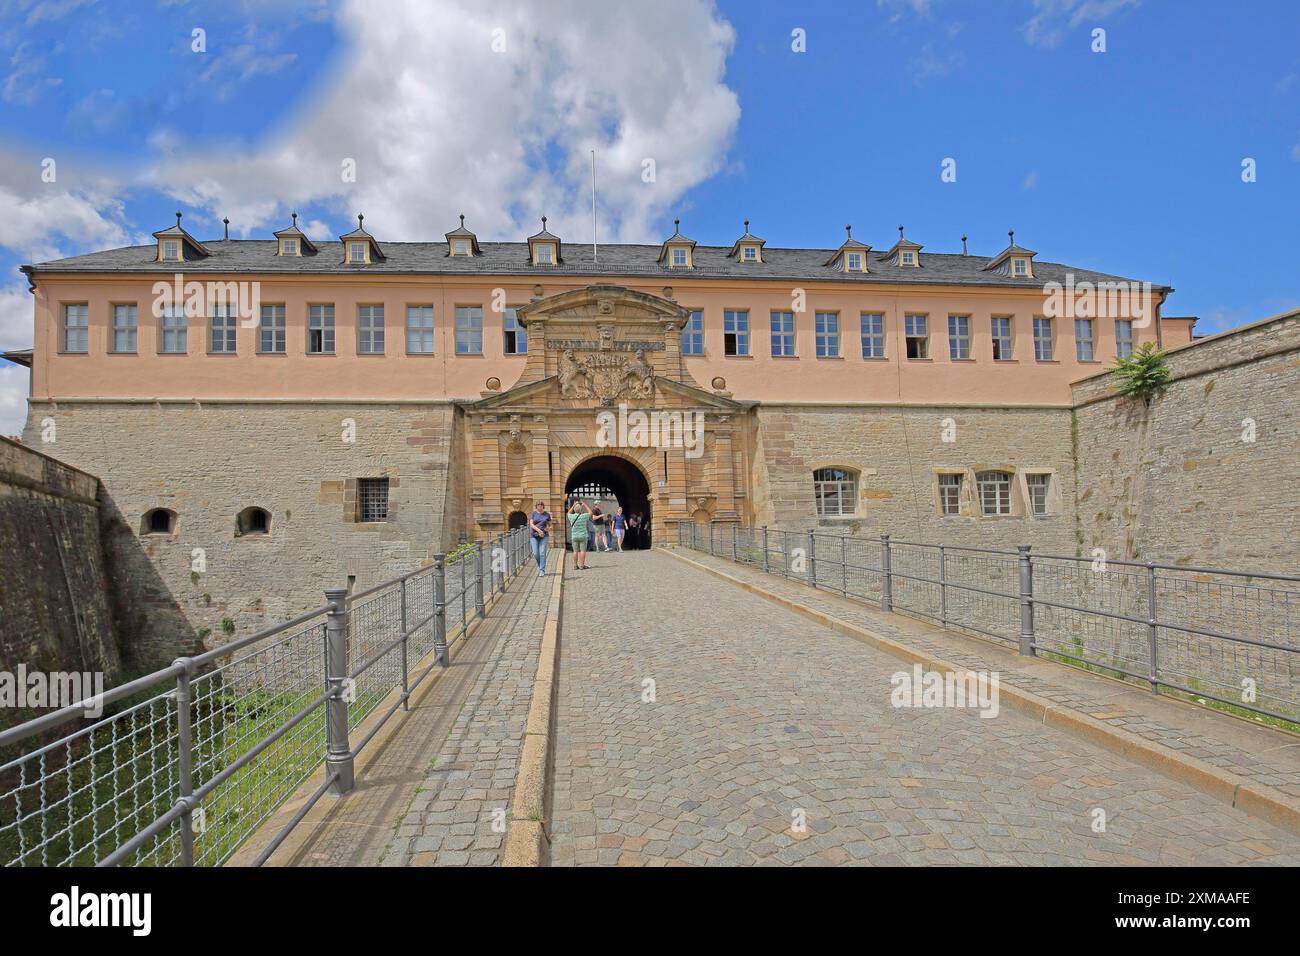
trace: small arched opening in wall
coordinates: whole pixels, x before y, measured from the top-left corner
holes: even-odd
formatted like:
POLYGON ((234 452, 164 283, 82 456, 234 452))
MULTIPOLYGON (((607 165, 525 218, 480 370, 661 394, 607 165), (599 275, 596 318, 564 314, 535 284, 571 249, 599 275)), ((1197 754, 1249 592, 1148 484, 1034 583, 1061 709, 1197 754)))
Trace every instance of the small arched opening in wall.
POLYGON ((624 549, 650 548, 651 544, 651 523, 650 484, 645 473, 639 465, 628 457, 612 453, 593 456, 578 464, 567 477, 565 511, 576 496, 588 500, 603 500, 596 492, 605 492, 613 499, 614 507, 623 507, 625 522, 624 549))
POLYGON ((517 510, 510 513, 508 517, 508 529, 511 530, 526 526, 529 520, 527 515, 522 511, 517 510))
POLYGON ((268 535, 271 527, 271 513, 265 509, 256 506, 252 506, 242 510, 237 517, 237 536, 249 536, 268 535))
POLYGON ((146 512, 142 517, 140 535, 171 535, 175 533, 177 517, 174 511, 164 508, 155 508, 146 512))

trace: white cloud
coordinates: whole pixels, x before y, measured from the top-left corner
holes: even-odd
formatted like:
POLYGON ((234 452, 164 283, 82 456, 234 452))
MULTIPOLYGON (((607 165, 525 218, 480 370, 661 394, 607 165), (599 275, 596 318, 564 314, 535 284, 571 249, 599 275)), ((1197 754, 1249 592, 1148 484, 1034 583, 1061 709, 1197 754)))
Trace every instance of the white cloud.
POLYGON ((61 79, 45 75, 46 57, 32 53, 32 45, 30 41, 18 44, 9 60, 9 69, 0 88, 0 96, 7 102, 19 105, 33 105, 38 101, 45 90, 61 85, 61 79))
POLYGON ((59 240, 74 250, 120 246, 130 242, 123 205, 118 196, 119 184, 107 175, 84 173, 88 165, 72 155, 55 156, 55 182, 45 182, 42 177, 44 157, 0 152, 0 222, 5 226, 0 232, 0 245, 26 261, 48 260, 65 254, 59 240))
POLYGON ((0 435, 7 437, 16 437, 21 434, 27 415, 27 399, 29 392, 29 371, 24 367, 6 363, 0 363, 0 435))
POLYGON ((1036 11, 1023 28, 1025 40, 1032 45, 1050 48, 1058 46, 1063 40, 1067 31, 1084 25, 1099 26, 1102 19, 1112 16, 1124 8, 1137 6, 1141 0, 1031 0, 1036 11))
POLYGON ((24 281, 0 288, 0 351, 17 348, 30 348, 33 344, 34 300, 24 281))
POLYGON ((338 214, 337 226, 360 211, 379 240, 437 237, 455 225, 457 212, 483 238, 516 238, 536 230, 538 216, 547 213, 553 231, 576 242, 589 240, 589 149, 596 149, 603 241, 659 239, 649 223, 678 205, 686 192, 722 169, 739 117, 738 99, 722 80, 734 33, 705 0, 662 0, 650 9, 562 0, 493 10, 470 0, 456 0, 433 7, 418 0, 393 0, 380 17, 366 0, 348 0, 337 12, 337 24, 353 47, 320 98, 289 128, 264 146, 216 149, 178 145, 162 130, 152 140, 168 146, 148 178, 151 184, 217 218, 230 215, 236 235, 279 225, 287 210, 318 202, 338 214), (357 182, 344 183, 340 174, 345 157, 357 161, 357 182), (643 160, 654 159, 657 182, 642 181, 643 160))
POLYGON ((206 55, 211 58, 209 64, 199 75, 199 82, 206 85, 208 93, 221 102, 232 95, 237 85, 259 77, 272 76, 298 60, 297 54, 292 52, 277 52, 278 35, 262 33, 254 23, 245 28, 241 42, 228 48, 217 47, 206 55))

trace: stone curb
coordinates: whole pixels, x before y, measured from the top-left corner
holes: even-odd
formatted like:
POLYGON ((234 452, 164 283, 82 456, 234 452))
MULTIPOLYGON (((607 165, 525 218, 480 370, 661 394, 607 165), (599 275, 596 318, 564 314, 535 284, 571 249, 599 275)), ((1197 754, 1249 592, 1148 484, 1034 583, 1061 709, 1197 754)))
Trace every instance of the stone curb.
POLYGON ((562 552, 546 616, 511 808, 511 818, 505 838, 501 865, 509 867, 541 867, 549 864, 550 848, 546 797, 554 728, 555 671, 558 657, 565 558, 562 552))
MULTIPOLYGON (((1002 684, 999 695, 1015 709, 1049 726, 1073 732, 1109 750, 1187 784, 1224 803, 1290 831, 1300 832, 1300 802, 1279 790, 1252 781, 1079 712, 1022 689, 1002 684)), ((905 660, 923 665, 927 670, 958 672, 966 669, 900 643, 875 632, 802 605, 780 595, 696 561, 672 549, 664 550, 676 559, 707 572, 771 602, 812 619, 839 632, 905 660)))

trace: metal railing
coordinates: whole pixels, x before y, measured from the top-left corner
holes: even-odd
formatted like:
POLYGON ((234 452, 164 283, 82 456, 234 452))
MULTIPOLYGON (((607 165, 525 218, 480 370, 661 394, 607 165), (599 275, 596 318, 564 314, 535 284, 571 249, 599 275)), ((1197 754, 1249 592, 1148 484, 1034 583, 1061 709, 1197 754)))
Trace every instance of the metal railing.
POLYGON ((1154 694, 1163 688, 1292 723, 1300 722, 1300 576, 1035 553, 1026 544, 1014 551, 894 540, 887 533, 873 539, 834 533, 679 523, 678 543, 876 606, 1016 646, 1021 654, 1043 653, 1063 661, 1145 683, 1154 694))
POLYGON ((529 548, 525 528, 436 555, 432 564, 352 595, 347 588, 327 589, 325 604, 288 621, 231 642, 0 733, 0 861, 5 865, 220 865, 323 764, 325 779, 255 861, 260 866, 325 792, 346 793, 354 787, 354 759, 395 712, 408 709, 412 692, 436 669, 447 667, 450 649, 528 560, 529 548), (377 713, 358 742, 349 736, 377 713), (93 706, 104 714, 92 721, 84 715, 93 706))

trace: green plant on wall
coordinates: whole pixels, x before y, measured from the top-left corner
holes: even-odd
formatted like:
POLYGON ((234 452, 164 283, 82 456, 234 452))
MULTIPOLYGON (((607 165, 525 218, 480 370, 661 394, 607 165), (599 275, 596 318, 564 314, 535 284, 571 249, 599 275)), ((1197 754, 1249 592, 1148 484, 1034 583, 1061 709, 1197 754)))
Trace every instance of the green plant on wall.
POLYGON ((1112 374, 1117 380, 1117 387, 1121 394, 1132 397, 1148 399, 1166 385, 1171 380, 1171 373, 1166 362, 1165 353, 1157 348, 1150 342, 1138 348, 1131 356, 1117 358, 1112 374))

